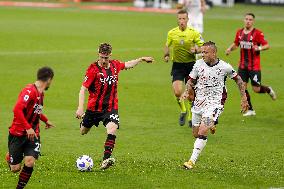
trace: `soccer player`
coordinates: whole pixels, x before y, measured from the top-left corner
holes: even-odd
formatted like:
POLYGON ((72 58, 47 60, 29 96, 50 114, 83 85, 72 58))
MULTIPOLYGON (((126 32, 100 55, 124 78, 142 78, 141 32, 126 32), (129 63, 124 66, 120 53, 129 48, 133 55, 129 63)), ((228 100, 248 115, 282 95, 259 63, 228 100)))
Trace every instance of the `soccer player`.
POLYGON ((151 57, 143 57, 133 60, 124 63, 117 60, 111 60, 112 50, 112 46, 107 43, 103 43, 99 45, 98 54, 98 60, 93 63, 88 67, 79 95, 79 104, 78 108, 76 112, 76 116, 78 119, 83 118, 82 122, 80 124, 80 131, 82 135, 87 134, 93 125, 98 126, 100 122, 103 122, 107 132, 107 137, 104 146, 105 150, 104 151, 103 160, 101 165, 101 169, 106 169, 114 164, 115 159, 111 157, 114 148, 116 137, 116 132, 119 127, 118 101, 117 92, 118 80, 118 76, 121 70, 133 68, 140 63, 144 61, 148 63, 152 63, 155 60, 151 57), (84 105, 85 93, 87 89, 89 93, 88 105, 85 114, 84 112, 84 105))
POLYGON ((35 161, 38 157, 40 153, 40 137, 39 120, 43 121, 46 125, 45 127, 46 129, 54 127, 54 126, 42 112, 43 110, 44 91, 49 88, 53 78, 54 74, 53 70, 48 67, 43 67, 38 70, 37 75, 37 81, 33 84, 29 84, 23 89, 19 95, 18 100, 14 108, 14 118, 12 124, 9 129, 8 145, 9 151, 6 155, 6 160, 9 166, 11 171, 15 173, 21 171, 19 175, 19 180, 16 188, 21 189, 25 187, 29 180, 32 174, 35 161), (24 163, 23 168, 20 164, 24 158, 24 163))
POLYGON ((186 121, 186 116, 188 113, 188 123, 191 128, 191 111, 190 113, 191 105, 191 101, 186 108, 184 100, 181 100, 180 98, 183 92, 183 82, 187 83, 188 76, 193 67, 196 60, 196 54, 200 52, 200 46, 202 46, 203 42, 202 38, 199 32, 192 28, 187 26, 188 18, 188 13, 184 10, 180 10, 177 14, 178 27, 173 28, 168 32, 167 39, 164 52, 164 58, 165 62, 168 62, 170 58, 170 47, 172 47, 172 60, 173 62, 171 74, 172 78, 172 86, 175 97, 180 109, 179 125, 183 126, 186 121))
POLYGON ((179 0, 178 3, 177 8, 179 9, 183 8, 187 9, 189 21, 188 19, 188 25, 191 26, 202 34, 204 30, 203 27, 203 16, 206 10, 206 4, 205 0, 179 0))
POLYGON ((240 47, 240 58, 238 72, 242 79, 246 85, 246 90, 245 90, 250 107, 248 111, 243 114, 243 116, 252 116, 256 115, 251 102, 251 98, 247 89, 247 84, 250 78, 253 91, 257 93, 265 93, 269 94, 272 99, 276 101, 276 94, 270 86, 266 86, 261 84, 261 75, 260 56, 260 52, 269 49, 269 43, 265 40, 264 35, 259 29, 254 28, 255 15, 252 13, 246 13, 244 20, 244 28, 238 30, 236 34, 234 42, 230 46, 226 51, 226 55, 228 55, 234 50, 240 47))
POLYGON ((217 124, 218 118, 224 109, 224 104, 227 96, 227 92, 225 84, 226 78, 228 77, 234 80, 238 86, 241 96, 241 101, 242 113, 248 109, 248 104, 245 92, 245 86, 240 76, 234 70, 231 65, 217 58, 217 48, 214 42, 205 42, 202 48, 202 59, 198 60, 189 76, 190 78, 186 85, 186 89, 181 98, 194 98, 194 104, 192 108, 192 121, 193 127, 192 129, 193 135, 196 139, 194 145, 193 151, 189 160, 183 164, 186 169, 192 169, 194 166, 200 154, 204 148, 207 142, 207 138, 209 130, 213 135, 215 132, 215 125, 217 124))

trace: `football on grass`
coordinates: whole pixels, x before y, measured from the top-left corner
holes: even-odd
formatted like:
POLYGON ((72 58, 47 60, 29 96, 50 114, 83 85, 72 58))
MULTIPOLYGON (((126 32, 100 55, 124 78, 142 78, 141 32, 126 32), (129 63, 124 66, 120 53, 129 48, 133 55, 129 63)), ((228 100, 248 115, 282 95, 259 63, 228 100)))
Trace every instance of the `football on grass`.
POLYGON ((79 157, 76 161, 76 166, 78 170, 83 172, 86 171, 91 171, 93 167, 93 161, 91 157, 87 155, 83 155, 79 157))

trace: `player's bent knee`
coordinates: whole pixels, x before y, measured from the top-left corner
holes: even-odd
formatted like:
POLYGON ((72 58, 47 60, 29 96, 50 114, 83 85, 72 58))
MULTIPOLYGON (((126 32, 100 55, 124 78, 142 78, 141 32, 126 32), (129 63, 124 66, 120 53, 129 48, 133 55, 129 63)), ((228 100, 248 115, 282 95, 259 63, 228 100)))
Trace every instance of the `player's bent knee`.
POLYGON ((203 124, 201 124, 201 126, 199 128, 198 135, 203 135, 207 136, 208 132, 210 128, 210 127, 203 124))
POLYGON ((180 97, 182 95, 183 91, 182 85, 182 81, 175 81, 173 84, 173 91, 176 97, 180 97))
POLYGON ((118 125, 112 122, 111 121, 108 125, 107 123, 106 129, 107 127, 107 133, 110 134, 115 135, 116 132, 118 128, 118 125))
POLYGON ((11 171, 11 172, 16 173, 20 171, 21 169, 21 165, 19 164, 15 165, 10 165, 11 171))
POLYGON ((33 167, 35 163, 35 158, 32 156, 26 156, 25 159, 25 165, 28 167, 33 167))

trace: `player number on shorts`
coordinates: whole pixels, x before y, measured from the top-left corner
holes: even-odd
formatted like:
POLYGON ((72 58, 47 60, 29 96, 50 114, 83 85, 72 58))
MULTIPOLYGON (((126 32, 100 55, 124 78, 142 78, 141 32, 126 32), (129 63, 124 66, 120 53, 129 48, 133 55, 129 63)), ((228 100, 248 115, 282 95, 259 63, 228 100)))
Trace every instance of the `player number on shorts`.
POLYGON ((34 150, 34 151, 39 152, 40 152, 41 144, 39 143, 35 143, 36 147, 34 150))
POLYGON ((258 78, 256 74, 253 78, 254 81, 257 82, 258 82, 258 78))

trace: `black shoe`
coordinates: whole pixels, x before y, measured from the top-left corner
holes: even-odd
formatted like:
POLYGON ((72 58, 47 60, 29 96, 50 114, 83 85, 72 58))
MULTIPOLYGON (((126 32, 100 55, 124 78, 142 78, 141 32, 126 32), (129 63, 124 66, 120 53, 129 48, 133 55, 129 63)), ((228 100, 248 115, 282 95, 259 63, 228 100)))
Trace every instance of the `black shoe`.
POLYGON ((192 120, 189 120, 188 123, 189 128, 192 128, 192 120))
POLYGON ((183 112, 185 113, 180 113, 179 122, 180 126, 184 126, 185 124, 187 113, 188 112, 183 112))

